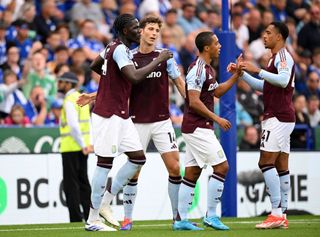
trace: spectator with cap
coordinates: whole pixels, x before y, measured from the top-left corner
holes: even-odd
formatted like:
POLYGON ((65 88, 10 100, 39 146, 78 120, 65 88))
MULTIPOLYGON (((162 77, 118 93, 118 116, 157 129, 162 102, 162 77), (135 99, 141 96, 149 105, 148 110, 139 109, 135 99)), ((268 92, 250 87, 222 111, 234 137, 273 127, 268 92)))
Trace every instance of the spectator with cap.
POLYGON ((60 150, 62 156, 63 172, 63 186, 66 197, 66 201, 69 212, 70 222, 82 222, 83 220, 87 220, 89 213, 91 189, 87 174, 87 163, 88 155, 92 150, 90 135, 90 113, 88 105, 81 107, 76 104, 76 101, 80 94, 75 88, 78 82, 77 76, 71 72, 66 72, 58 78, 58 88, 61 93, 65 95, 62 108, 60 122, 60 133, 61 137, 60 150))
POLYGON ((61 113, 63 102, 63 100, 59 98, 60 99, 57 99, 52 102, 50 107, 51 107, 50 111, 49 111, 45 120, 45 125, 56 126, 54 125, 59 125, 60 117, 61 117, 61 113))
POLYGON ((16 28, 17 34, 17 36, 9 41, 14 44, 19 48, 20 54, 20 58, 22 65, 24 61, 28 56, 29 52, 32 47, 33 42, 29 37, 29 28, 28 24, 25 20, 19 19, 12 23, 12 25, 16 28))

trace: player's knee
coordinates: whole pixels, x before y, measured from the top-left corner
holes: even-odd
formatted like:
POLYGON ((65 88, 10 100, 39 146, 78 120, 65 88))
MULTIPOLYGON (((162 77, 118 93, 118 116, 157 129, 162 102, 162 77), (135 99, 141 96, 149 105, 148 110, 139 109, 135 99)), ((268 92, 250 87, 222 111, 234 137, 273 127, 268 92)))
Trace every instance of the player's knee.
POLYGON ((129 157, 129 160, 130 162, 139 166, 138 170, 140 171, 141 167, 145 164, 146 160, 146 157, 143 155, 139 155, 141 156, 129 157))
POLYGON ((219 164, 213 167, 214 171, 215 172, 216 172, 225 176, 227 175, 229 168, 228 162, 226 161, 224 162, 219 164))
POLYGON ((179 162, 176 163, 167 168, 169 175, 170 176, 180 176, 180 167, 179 162))
POLYGON ((113 162, 114 158, 112 157, 107 157, 97 156, 97 166, 104 168, 111 169, 113 165, 113 162))
POLYGON ((275 168, 274 164, 266 164, 260 161, 259 161, 258 165, 261 171, 264 172, 270 169, 275 168))

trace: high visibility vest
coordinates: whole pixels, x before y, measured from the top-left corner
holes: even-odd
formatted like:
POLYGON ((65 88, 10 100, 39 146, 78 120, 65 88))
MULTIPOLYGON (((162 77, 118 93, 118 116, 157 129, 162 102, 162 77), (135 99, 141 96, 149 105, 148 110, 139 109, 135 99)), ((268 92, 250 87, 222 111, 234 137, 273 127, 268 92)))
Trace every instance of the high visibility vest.
POLYGON ((66 114, 65 107, 67 101, 71 102, 75 106, 77 113, 77 114, 80 130, 86 146, 90 145, 90 113, 89 106, 87 105, 83 107, 77 106, 76 101, 80 94, 78 91, 76 91, 72 93, 65 97, 61 113, 60 126, 60 134, 61 138, 60 147, 60 152, 70 152, 83 150, 80 146, 71 135, 71 129, 67 122, 66 118, 66 114))

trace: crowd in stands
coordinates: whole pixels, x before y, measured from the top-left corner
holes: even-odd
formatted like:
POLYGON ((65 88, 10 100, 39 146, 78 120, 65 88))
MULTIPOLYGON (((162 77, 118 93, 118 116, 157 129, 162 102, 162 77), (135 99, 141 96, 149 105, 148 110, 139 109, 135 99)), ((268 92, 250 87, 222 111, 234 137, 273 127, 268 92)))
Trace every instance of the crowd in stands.
MULTIPOLYGON (((96 91, 99 83, 99 76, 90 70, 90 63, 114 37, 112 26, 117 15, 125 13, 133 14, 139 19, 148 14, 160 15, 164 22, 158 47, 168 48, 172 51, 183 75, 185 75, 190 64, 197 56, 194 40, 199 31, 208 30, 218 33, 221 29, 221 0, 63 0, 5 0, 0 2, 0 121, 2 125, 19 125, 23 126, 44 125, 58 125, 62 103, 57 88, 57 78, 65 72, 72 71, 79 77, 78 90, 89 93, 96 91)), ((270 55, 264 46, 262 36, 265 27, 273 21, 285 21, 290 31, 287 46, 296 63, 295 72, 295 89, 294 104, 296 112, 298 126, 292 135, 292 148, 306 148, 314 136, 313 128, 320 126, 320 113, 319 109, 320 87, 320 0, 232 0, 230 7, 230 28, 236 35, 237 54, 243 53, 245 59, 255 62, 263 68, 267 66, 270 55)), ((237 87, 237 97, 236 106, 238 127, 243 128, 244 136, 239 145, 240 149, 256 149, 255 137, 259 137, 259 123, 263 109, 261 94, 255 91, 244 82, 240 80, 237 87)), ((183 100, 174 89, 171 90, 170 109, 175 126, 181 125, 183 113, 183 100)))

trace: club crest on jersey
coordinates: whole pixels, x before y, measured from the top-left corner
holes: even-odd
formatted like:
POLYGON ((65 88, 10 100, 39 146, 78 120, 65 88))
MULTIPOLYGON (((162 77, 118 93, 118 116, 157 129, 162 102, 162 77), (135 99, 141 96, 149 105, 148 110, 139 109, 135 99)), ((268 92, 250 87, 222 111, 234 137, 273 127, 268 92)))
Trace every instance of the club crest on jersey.
POLYGON ((117 146, 116 145, 112 145, 111 150, 113 154, 117 152, 117 146))
POLYGON ((288 69, 286 61, 282 61, 281 60, 280 65, 279 71, 289 71, 289 67, 288 69))

